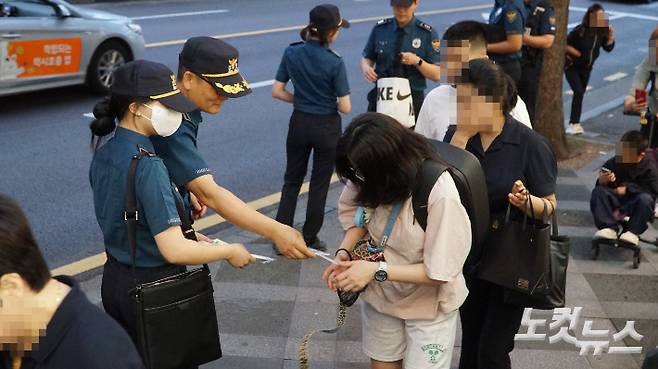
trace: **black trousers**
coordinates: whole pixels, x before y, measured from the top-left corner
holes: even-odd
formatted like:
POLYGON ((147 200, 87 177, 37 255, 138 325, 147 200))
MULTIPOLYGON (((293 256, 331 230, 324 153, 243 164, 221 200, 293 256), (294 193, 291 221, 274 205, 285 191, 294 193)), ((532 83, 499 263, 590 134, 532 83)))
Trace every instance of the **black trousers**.
POLYGON ((590 203, 590 208, 593 215, 594 221, 598 229, 609 228, 618 228, 619 220, 615 215, 615 210, 630 217, 626 230, 638 235, 642 234, 648 227, 647 223, 652 219, 654 211, 654 200, 649 194, 643 193, 621 196, 616 195, 611 188, 605 186, 597 185, 592 192, 590 203))
POLYGON ((498 62, 495 63, 501 66, 505 73, 511 77, 514 81, 517 86, 518 86, 521 79, 522 73, 521 64, 519 59, 515 59, 513 60, 498 62))
POLYGON ((323 224, 327 194, 335 164, 337 142, 341 133, 341 119, 339 114, 325 115, 310 114, 295 110, 291 116, 286 144, 287 162, 282 195, 277 214, 276 220, 284 224, 293 225, 297 199, 306 173, 311 152, 313 152, 313 160, 308 203, 305 222, 302 232, 307 243, 314 242, 323 224))
POLYGON ((586 68, 575 65, 565 70, 565 76, 573 92, 573 96, 571 108, 570 120, 570 124, 580 123, 582 108, 582 104, 590 76, 591 70, 586 68))
POLYGON ((504 303, 504 288, 469 275, 466 280, 469 291, 468 297, 460 309, 460 314, 462 326, 462 344, 459 369, 511 369, 509 354, 514 348, 514 337, 520 327, 524 308, 504 303))
MULTIPOLYGON (((415 121, 417 122, 418 116, 424 101, 424 90, 412 90, 412 98, 414 110, 415 117, 415 121)), ((372 112, 376 112, 377 100, 377 90, 375 86, 368 94, 367 97, 368 104, 367 111, 372 112)))
MULTIPOLYGON (((114 318, 126 331, 132 339, 138 348, 137 331, 137 322, 132 298, 129 292, 135 285, 131 267, 121 263, 116 260, 112 256, 108 255, 108 259, 104 266, 101 289, 102 304, 107 314, 114 318)), ((154 268, 135 268, 135 275, 138 284, 150 282, 186 271, 186 266, 170 265, 154 268)))
POLYGON ((524 101, 532 124, 534 125, 536 105, 536 99, 539 81, 539 77, 541 70, 541 63, 522 62, 522 71, 520 80, 517 85, 519 97, 524 101))

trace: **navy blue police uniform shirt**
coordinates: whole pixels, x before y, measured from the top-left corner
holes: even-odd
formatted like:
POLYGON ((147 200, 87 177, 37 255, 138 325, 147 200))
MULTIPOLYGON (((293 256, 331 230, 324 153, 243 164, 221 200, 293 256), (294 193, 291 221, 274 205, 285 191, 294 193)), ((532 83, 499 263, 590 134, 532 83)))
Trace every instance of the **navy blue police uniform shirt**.
MULTIPOLYGON (((556 20, 554 10, 546 0, 532 0, 526 7, 527 14, 526 27, 530 29, 530 34, 534 36, 551 35, 556 35, 556 20)), ((524 59, 530 62, 540 62, 543 50, 534 48, 524 45, 522 50, 524 59)))
MULTIPOLYGON (((513 118, 508 117, 501 132, 490 145, 485 154, 481 143, 479 134, 469 139, 465 149, 477 157, 484 171, 488 192, 490 210, 491 214, 502 213, 507 209, 508 201, 508 195, 511 191, 516 180, 521 180, 532 196, 543 197, 556 193, 557 163, 553 152, 546 139, 513 118)), ((455 132, 456 126, 452 125, 449 129, 444 140, 449 143, 455 132)))
MULTIPOLYGON (((523 35, 525 28, 525 22, 527 15, 525 6, 523 0, 495 0, 495 4, 489 16, 489 24, 499 26, 501 26, 506 35, 523 35)), ((500 62, 506 62, 521 58, 522 53, 520 50, 516 52, 508 54, 504 54, 490 53, 489 55, 492 60, 500 62)))
MULTIPOLYGON (((154 147, 149 138, 141 134, 118 126, 114 136, 95 152, 90 169, 90 178, 97 221, 103 233, 106 251, 118 261, 126 265, 131 265, 130 246, 128 239, 126 222, 124 218, 126 189, 129 166, 133 156, 139 153, 140 149, 155 153, 154 147)), ((138 215, 136 266, 141 267, 156 267, 168 264, 157 248, 154 236, 173 226, 180 226, 181 222, 175 204, 174 196, 179 196, 175 191, 164 163, 158 156, 144 156, 138 164, 135 178, 138 215)))
POLYGON ((182 124, 174 134, 167 137, 155 136, 151 137, 156 153, 164 162, 173 182, 177 187, 185 202, 186 210, 190 210, 188 191, 185 186, 189 182, 203 175, 213 174, 206 162, 200 154, 197 145, 197 140, 199 127, 202 122, 201 112, 197 110, 189 113, 183 114, 182 124))
POLYGON ((403 32, 399 52, 410 52, 416 54, 427 63, 438 64, 440 60, 440 40, 436 31, 429 25, 414 17, 405 27, 400 28, 395 18, 382 19, 374 27, 363 51, 363 57, 375 62, 375 68, 378 78, 397 77, 408 77, 411 89, 415 91, 424 91, 427 86, 426 79, 415 66, 403 66, 403 71, 407 75, 398 75, 396 65, 400 59, 396 46, 397 32, 403 32))
MULTIPOLYGON (((54 278, 70 286, 71 290, 63 300, 53 316, 46 329, 45 335, 41 336, 38 346, 32 351, 25 353, 20 369, 61 369, 65 368, 104 369, 144 369, 142 361, 132 341, 124 330, 112 318, 105 314, 88 300, 75 281, 69 277, 62 276, 54 278)), ((12 369, 12 360, 8 352, 0 352, 0 369, 12 369)))
POLYGON ((291 80, 294 87, 294 109, 311 114, 328 115, 337 113, 337 105, 336 98, 347 96, 350 92, 345 65, 342 57, 328 47, 315 40, 293 43, 285 50, 275 78, 279 82, 286 83, 291 80))

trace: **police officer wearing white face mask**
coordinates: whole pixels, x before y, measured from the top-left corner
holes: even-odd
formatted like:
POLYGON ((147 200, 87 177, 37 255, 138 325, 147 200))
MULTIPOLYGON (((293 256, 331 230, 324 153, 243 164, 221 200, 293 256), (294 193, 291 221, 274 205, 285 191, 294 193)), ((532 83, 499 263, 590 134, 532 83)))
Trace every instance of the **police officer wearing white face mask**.
POLYGON ((195 106, 181 94, 176 85, 173 73, 163 64, 140 60, 126 64, 115 71, 110 97, 96 105, 94 109, 95 120, 91 123, 92 143, 96 148, 90 169, 90 181, 93 192, 96 217, 104 237, 104 243, 108 259, 105 265, 101 289, 102 301, 106 312, 121 324, 136 342, 136 319, 129 290, 137 283, 145 283, 185 271, 185 265, 197 265, 226 259, 233 267, 241 267, 255 261, 243 245, 235 244, 218 247, 206 242, 187 239, 180 228, 181 219, 176 206, 176 200, 182 207, 182 200, 170 181, 168 172, 161 159, 156 156, 149 136, 168 136, 176 132, 182 122, 182 113, 194 110, 195 106), (128 172, 132 157, 141 155, 135 177, 135 191, 137 200, 136 253, 134 275, 131 266, 131 250, 128 235, 125 210, 128 172), (113 132, 115 136, 99 147, 100 138, 113 132))

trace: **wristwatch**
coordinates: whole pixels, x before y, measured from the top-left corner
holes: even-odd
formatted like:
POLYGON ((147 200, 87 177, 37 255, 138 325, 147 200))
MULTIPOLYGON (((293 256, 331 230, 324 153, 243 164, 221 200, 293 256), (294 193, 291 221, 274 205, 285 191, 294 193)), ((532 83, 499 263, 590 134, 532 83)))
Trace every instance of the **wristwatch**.
POLYGON ((425 61, 421 58, 419 58, 419 60, 416 65, 420 67, 423 63, 425 61))
POLYGON ((379 261, 379 267, 375 273, 374 278, 375 280, 379 282, 383 282, 387 280, 388 279, 387 268, 387 263, 383 261, 379 261))

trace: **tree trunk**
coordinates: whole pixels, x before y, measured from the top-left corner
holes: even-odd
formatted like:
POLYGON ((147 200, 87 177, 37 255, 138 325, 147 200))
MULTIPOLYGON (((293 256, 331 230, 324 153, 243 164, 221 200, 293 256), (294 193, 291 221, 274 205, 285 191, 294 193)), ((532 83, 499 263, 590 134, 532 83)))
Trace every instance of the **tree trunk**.
POLYGON ((555 11, 557 33, 553 47, 544 51, 542 71, 539 80, 536 111, 536 118, 534 124, 534 129, 548 139, 558 160, 568 159, 569 154, 564 127, 563 94, 563 76, 567 30, 569 0, 549 0, 555 11))

